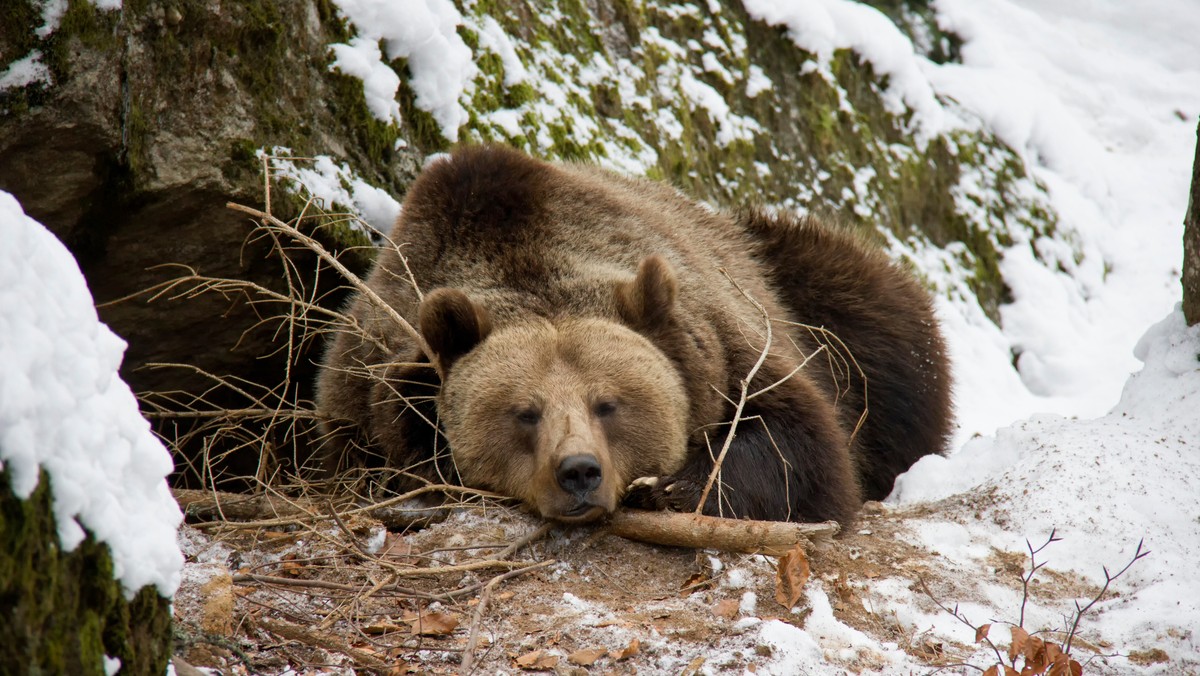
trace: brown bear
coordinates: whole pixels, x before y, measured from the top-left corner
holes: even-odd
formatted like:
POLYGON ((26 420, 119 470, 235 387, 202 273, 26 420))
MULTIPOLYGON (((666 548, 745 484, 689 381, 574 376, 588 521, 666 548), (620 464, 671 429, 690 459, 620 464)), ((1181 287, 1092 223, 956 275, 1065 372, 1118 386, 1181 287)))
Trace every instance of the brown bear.
POLYGON ((896 476, 925 454, 942 452, 950 430, 950 380, 945 349, 926 293, 910 276, 851 234, 813 221, 759 211, 728 215, 692 201, 668 186, 578 164, 549 164, 503 146, 472 146, 430 164, 410 187, 403 211, 366 284, 415 327, 431 350, 432 362, 391 317, 360 296, 350 312, 359 329, 338 334, 328 351, 318 385, 318 409, 346 425, 329 427, 328 470, 355 464, 400 469, 409 479, 459 483, 519 498, 545 517, 571 523, 593 520, 625 505, 683 511, 696 509, 739 402, 742 413, 704 513, 767 520, 853 520, 863 500, 886 497, 896 476))

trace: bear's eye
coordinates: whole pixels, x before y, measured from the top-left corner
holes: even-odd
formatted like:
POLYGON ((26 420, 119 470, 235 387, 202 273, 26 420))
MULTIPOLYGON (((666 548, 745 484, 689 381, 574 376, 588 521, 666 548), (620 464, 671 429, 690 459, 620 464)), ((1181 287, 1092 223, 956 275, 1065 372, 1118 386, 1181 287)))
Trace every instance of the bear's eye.
POLYGON ((594 414, 598 417, 602 418, 611 416, 616 413, 618 407, 616 402, 611 400, 603 400, 596 403, 594 407, 594 414))
POLYGON ((520 424, 530 426, 537 425, 541 419, 541 413, 534 409, 523 409, 516 412, 515 417, 520 424))

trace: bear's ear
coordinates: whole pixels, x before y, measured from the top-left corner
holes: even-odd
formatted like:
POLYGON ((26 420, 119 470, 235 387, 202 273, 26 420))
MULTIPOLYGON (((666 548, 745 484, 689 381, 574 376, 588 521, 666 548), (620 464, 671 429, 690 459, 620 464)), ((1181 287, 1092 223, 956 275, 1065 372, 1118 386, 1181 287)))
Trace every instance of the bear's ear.
POLYGON ((640 263, 635 277, 632 281, 619 283, 616 288, 615 297, 617 308, 623 320, 635 329, 645 331, 657 329, 665 324, 675 304, 677 285, 674 273, 669 263, 659 255, 651 255, 644 258, 640 263))
POLYGON ((426 295, 419 309, 419 330, 435 354, 440 372, 445 375, 453 363, 480 343, 491 332, 491 321, 485 309, 475 303, 461 290, 449 288, 439 288, 426 295))

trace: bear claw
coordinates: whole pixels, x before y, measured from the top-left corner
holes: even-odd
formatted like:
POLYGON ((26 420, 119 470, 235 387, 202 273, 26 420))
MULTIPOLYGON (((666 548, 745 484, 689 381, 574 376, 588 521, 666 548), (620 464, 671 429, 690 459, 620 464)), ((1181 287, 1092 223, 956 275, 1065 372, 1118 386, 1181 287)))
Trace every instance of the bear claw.
POLYGON ((634 479, 628 486, 627 490, 631 490, 640 487, 652 488, 657 487, 659 481, 659 477, 653 476, 647 476, 634 479))

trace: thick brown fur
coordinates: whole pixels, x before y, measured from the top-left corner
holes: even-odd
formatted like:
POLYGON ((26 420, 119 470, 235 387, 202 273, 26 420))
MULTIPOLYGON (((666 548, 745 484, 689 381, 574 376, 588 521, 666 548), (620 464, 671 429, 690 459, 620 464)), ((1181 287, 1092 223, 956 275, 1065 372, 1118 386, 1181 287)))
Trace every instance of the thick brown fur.
POLYGON ((413 185, 391 238, 404 254, 384 249, 367 284, 420 331, 433 350, 436 370, 402 330, 360 298, 351 313, 387 350, 348 332, 330 346, 318 385, 318 407, 347 425, 330 431, 328 468, 357 464, 392 467, 434 481, 457 481, 514 495, 552 519, 589 520, 615 508, 618 499, 642 507, 693 510, 725 436, 742 384, 765 346, 764 320, 749 296, 773 319, 771 350, 749 389, 771 388, 750 400, 704 512, 748 519, 852 521, 864 498, 881 498, 890 491, 894 477, 924 455, 943 451, 950 429, 949 370, 928 296, 911 277, 854 236, 815 222, 752 212, 733 217, 695 204, 670 187, 585 166, 547 164, 505 147, 467 147, 428 167, 413 185), (643 476, 657 477, 626 492, 628 483, 643 476))

